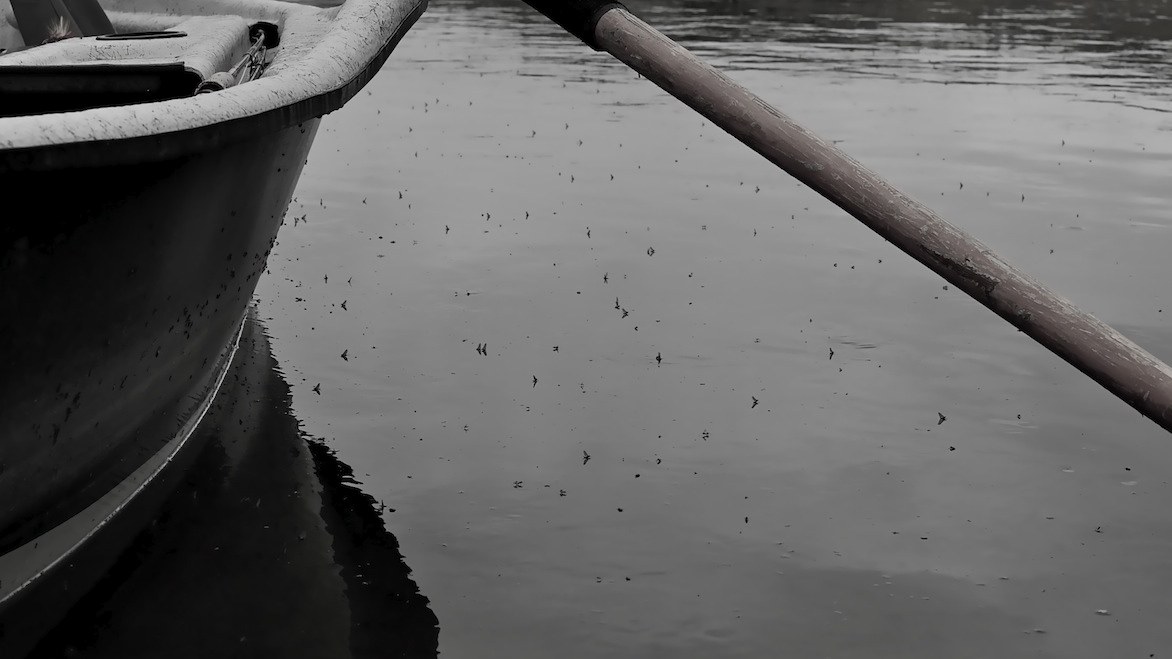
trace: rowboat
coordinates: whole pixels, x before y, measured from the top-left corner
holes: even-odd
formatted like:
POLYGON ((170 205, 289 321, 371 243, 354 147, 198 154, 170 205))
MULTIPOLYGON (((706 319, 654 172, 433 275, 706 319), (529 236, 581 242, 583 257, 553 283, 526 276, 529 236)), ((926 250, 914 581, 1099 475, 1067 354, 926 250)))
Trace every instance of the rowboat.
POLYGON ((228 373, 257 280, 262 274, 322 116, 341 107, 372 78, 426 7, 426 0, 353 0, 326 8, 269 0, 102 0, 15 0, 0 12, 0 188, 5 199, 0 247, 0 657, 21 656, 61 616, 149 520, 200 449, 195 432, 228 373))

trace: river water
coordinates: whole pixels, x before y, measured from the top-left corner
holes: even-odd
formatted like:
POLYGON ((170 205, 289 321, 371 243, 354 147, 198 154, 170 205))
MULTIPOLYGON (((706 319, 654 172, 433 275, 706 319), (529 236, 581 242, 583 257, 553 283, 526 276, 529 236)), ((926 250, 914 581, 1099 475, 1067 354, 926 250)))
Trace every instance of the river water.
MULTIPOLYGON (((1167 434, 832 206, 618 63, 573 41, 517 2, 436 2, 366 92, 324 124, 257 298, 305 431, 335 449, 370 495, 389 506, 384 518, 439 622, 439 651, 445 657, 1148 657, 1168 652, 1172 570, 1172 445, 1167 434)), ((641 16, 1044 282, 1166 359, 1172 358, 1171 214, 1172 94, 1168 91, 1172 22, 1163 3, 963 2, 686 2, 632 3, 641 16)))
MULTIPOLYGON (((1172 445, 1166 433, 831 205, 608 56, 588 50, 516 2, 435 2, 366 91, 324 122, 256 299, 303 431, 333 449, 375 501, 439 627, 439 653, 446 657, 1150 657, 1171 649, 1172 445)), ((1167 255, 1172 247, 1172 92, 1168 92, 1172 21, 1163 2, 954 1, 889 3, 682 0, 630 3, 641 16, 1042 281, 1164 358, 1172 360, 1172 293, 1167 255)))

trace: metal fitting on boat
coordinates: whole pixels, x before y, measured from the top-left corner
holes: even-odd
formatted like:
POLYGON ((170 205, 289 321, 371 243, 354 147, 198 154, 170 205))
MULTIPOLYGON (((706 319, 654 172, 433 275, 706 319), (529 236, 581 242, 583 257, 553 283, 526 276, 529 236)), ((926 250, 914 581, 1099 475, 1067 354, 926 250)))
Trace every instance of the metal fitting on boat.
POLYGON ((266 66, 267 50, 279 42, 277 27, 272 23, 259 22, 250 28, 251 46, 241 59, 228 71, 215 73, 199 84, 196 90, 196 94, 220 91, 238 84, 256 79, 262 74, 266 66))
POLYGON ((195 94, 199 94, 220 91, 236 84, 236 78, 231 72, 218 72, 211 75, 197 86, 195 94))

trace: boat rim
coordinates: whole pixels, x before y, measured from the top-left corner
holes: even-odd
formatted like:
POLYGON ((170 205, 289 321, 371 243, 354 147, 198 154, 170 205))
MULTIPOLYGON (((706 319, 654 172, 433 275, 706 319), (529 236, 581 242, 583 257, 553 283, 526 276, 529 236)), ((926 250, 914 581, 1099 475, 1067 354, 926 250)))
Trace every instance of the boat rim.
POLYGON ((200 152, 262 133, 296 126, 340 108, 373 78, 398 43, 427 7, 427 0, 348 0, 341 6, 323 9, 275 0, 241 0, 240 10, 252 9, 267 17, 278 11, 292 29, 311 29, 313 23, 328 23, 324 34, 302 52, 295 49, 298 44, 285 42, 280 66, 270 75, 217 92, 164 101, 60 113, 0 118, 0 173, 103 166, 157 161, 200 152))

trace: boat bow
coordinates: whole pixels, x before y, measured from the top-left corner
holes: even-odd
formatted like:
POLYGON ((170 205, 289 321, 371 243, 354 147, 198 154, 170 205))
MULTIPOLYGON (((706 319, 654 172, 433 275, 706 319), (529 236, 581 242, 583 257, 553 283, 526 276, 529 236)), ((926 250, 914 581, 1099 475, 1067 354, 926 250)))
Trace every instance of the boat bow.
MULTIPOLYGON (((350 0, 341 6, 326 8, 264 0, 217 1, 188 3, 117 0, 107 2, 114 24, 156 30, 172 29, 194 14, 237 16, 276 24, 282 39, 263 76, 247 84, 233 86, 213 94, 201 94, 154 103, 94 108, 76 112, 32 115, 0 118, 0 172, 55 169, 62 166, 140 162, 196 152, 260 131, 287 127, 337 110, 371 79, 400 39, 426 7, 426 0, 350 0)), ((2 77, 5 58, 21 55, 0 56, 0 73, 2 77)))

